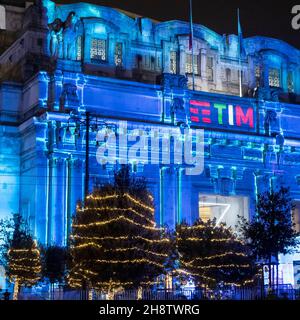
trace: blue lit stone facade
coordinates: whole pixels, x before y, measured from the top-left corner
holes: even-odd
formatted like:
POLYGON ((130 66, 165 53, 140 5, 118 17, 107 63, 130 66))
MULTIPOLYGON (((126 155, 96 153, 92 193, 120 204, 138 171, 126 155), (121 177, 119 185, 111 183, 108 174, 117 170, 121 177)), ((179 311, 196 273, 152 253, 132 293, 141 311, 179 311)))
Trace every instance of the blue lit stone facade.
MULTIPOLYGON (((191 222, 200 216, 221 218, 234 228, 238 214, 251 218, 257 193, 282 184, 290 186, 293 198, 300 203, 300 132, 299 128, 300 110, 300 51, 281 41, 260 36, 244 39, 241 64, 238 53, 238 35, 220 35, 199 24, 194 27, 195 91, 192 91, 191 56, 189 49, 189 23, 180 21, 158 22, 115 9, 83 3, 56 6, 52 1, 43 0, 25 9, 16 9, 15 16, 7 11, 5 29, 0 31, 13 39, 0 54, 0 218, 5 217, 14 212, 21 212, 28 222, 34 235, 41 243, 66 245, 77 200, 82 200, 84 192, 85 152, 85 128, 81 127, 77 135, 67 135, 71 111, 80 113, 84 119, 86 111, 96 114, 99 120, 114 123, 127 120, 129 129, 142 129, 152 126, 169 128, 181 125, 205 129, 205 170, 200 176, 188 176, 181 165, 149 165, 142 162, 131 164, 135 174, 145 176, 156 201, 156 223, 172 226, 183 220, 191 222), (239 97, 238 68, 242 68, 242 84, 243 98, 239 97), (14 38, 12 31, 24 30, 20 36, 14 38), (12 25, 12 17, 20 19, 20 24, 12 25)), ((100 184, 111 181, 115 167, 111 165, 102 165, 96 162, 96 133, 90 131, 90 173, 89 190, 100 184)), ((298 229, 300 212, 297 205, 295 216, 298 229)), ((287 260, 287 274, 291 274, 292 262, 287 260)), ((283 282, 294 281, 284 277, 283 282)))

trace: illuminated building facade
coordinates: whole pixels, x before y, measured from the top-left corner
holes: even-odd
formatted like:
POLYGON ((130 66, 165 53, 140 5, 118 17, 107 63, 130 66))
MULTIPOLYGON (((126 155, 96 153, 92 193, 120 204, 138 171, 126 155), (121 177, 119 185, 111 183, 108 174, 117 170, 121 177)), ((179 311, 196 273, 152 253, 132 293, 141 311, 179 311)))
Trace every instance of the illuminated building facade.
MULTIPOLYGON (((205 129, 204 150, 205 160, 203 173, 197 176, 185 175, 183 165, 146 164, 142 161, 131 161, 132 169, 136 174, 145 176, 156 200, 156 218, 158 223, 172 226, 183 220, 191 222, 200 216, 204 219, 214 218, 235 227, 238 214, 250 219, 253 214, 255 200, 258 193, 283 184, 290 186, 292 195, 296 203, 295 220, 298 230, 300 226, 300 51, 282 41, 259 36, 244 39, 241 60, 238 51, 239 43, 237 35, 220 35, 201 25, 194 25, 194 57, 189 47, 189 23, 180 21, 158 22, 116 9, 83 3, 59 5, 49 0, 43 0, 33 4, 16 1, 14 5, 0 5, 1 28, 0 33, 0 96, 0 218, 19 211, 28 222, 33 233, 41 243, 65 245, 67 240, 77 200, 83 200, 85 173, 85 143, 86 127, 77 125, 70 117, 70 111, 85 119, 85 111, 97 115, 97 120, 112 123, 127 121, 130 129, 144 129, 151 125, 164 128, 186 126, 205 129), (239 73, 241 68, 243 98, 239 98, 239 73), (193 66, 195 75, 195 91, 191 90, 193 66)), ((95 130, 90 130, 89 169, 89 190, 98 185, 112 180, 115 165, 111 164, 100 165, 96 160, 97 146, 95 130)), ((293 273, 298 267, 300 256, 282 257, 282 282, 295 284, 293 273)))

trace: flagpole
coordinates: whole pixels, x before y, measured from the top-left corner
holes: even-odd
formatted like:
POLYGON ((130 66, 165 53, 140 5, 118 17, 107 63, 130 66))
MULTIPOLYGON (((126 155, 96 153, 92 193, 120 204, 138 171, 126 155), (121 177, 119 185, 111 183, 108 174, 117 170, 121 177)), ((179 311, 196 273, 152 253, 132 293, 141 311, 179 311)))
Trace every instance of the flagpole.
POLYGON ((192 87, 194 92, 195 90, 195 81, 194 64, 194 48, 193 44, 194 40, 193 20, 193 15, 192 0, 189 1, 190 5, 190 26, 191 38, 192 62, 192 87))
POLYGON ((239 48, 239 91, 240 97, 243 97, 242 88, 242 72, 241 55, 242 48, 241 37, 241 30, 240 19, 240 15, 239 8, 237 9, 238 15, 238 32, 239 46, 238 50, 239 48))

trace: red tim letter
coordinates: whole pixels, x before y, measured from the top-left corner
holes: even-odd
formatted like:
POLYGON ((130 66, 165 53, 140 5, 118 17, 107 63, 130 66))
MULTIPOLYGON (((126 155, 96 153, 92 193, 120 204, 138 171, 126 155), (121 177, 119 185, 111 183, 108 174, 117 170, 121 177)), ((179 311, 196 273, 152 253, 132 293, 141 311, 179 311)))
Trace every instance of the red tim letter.
POLYGON ((247 111, 246 115, 245 115, 241 106, 236 106, 235 110, 236 112, 236 124, 239 126, 243 125, 241 124, 245 124, 249 123, 249 126, 252 128, 254 128, 254 119, 253 108, 249 107, 247 111))

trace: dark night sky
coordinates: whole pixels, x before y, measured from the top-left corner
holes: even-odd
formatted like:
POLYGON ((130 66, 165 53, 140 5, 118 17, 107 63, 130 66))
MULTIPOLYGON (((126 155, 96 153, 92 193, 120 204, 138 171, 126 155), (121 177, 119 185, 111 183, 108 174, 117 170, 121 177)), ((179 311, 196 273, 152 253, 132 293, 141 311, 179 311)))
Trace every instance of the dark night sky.
MULTIPOLYGON (((237 33, 237 22, 236 13, 238 6, 240 9, 240 14, 244 37, 256 35, 260 35, 278 38, 283 40, 291 44, 300 49, 300 30, 296 31, 292 29, 291 24, 292 15, 291 8, 296 4, 300 4, 300 0, 283 0, 279 1, 261 0, 244 1, 230 0, 193 0, 194 14, 194 22, 199 23, 208 27, 221 34, 226 33, 237 33)), ((80 0, 56 0, 57 3, 87 2, 119 8, 162 21, 175 19, 184 20, 189 20, 188 0, 80 0)))

